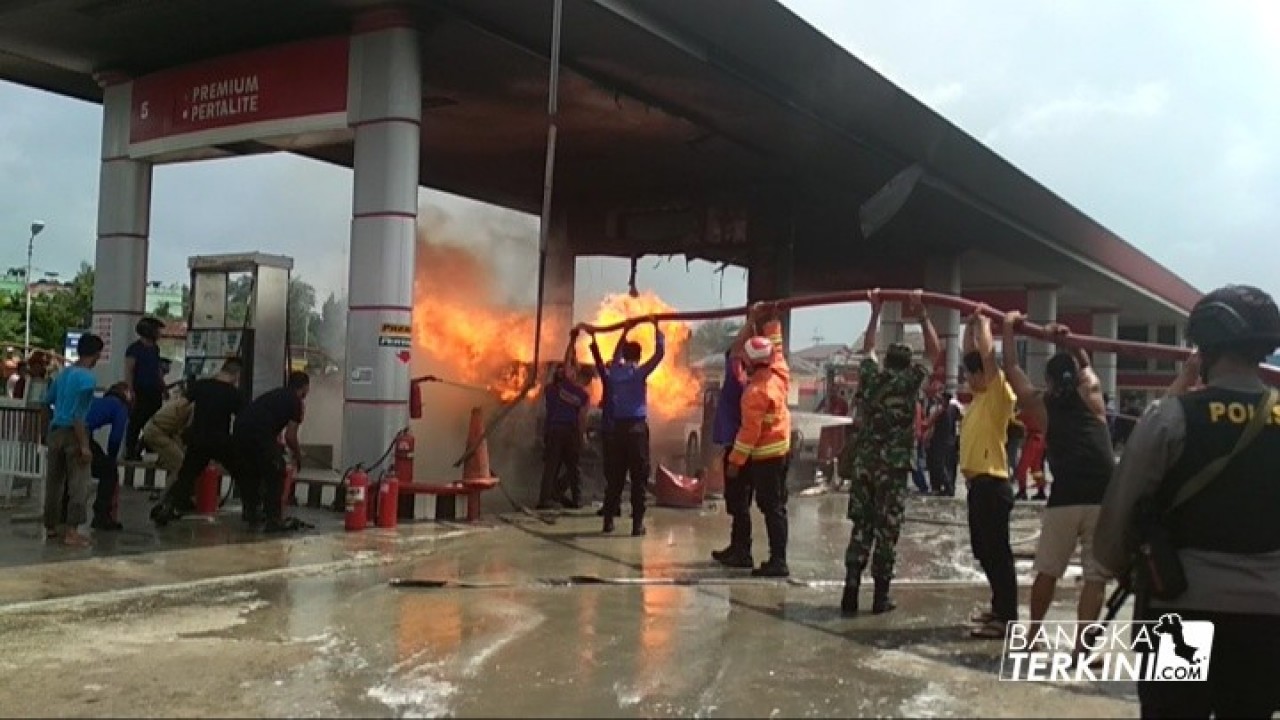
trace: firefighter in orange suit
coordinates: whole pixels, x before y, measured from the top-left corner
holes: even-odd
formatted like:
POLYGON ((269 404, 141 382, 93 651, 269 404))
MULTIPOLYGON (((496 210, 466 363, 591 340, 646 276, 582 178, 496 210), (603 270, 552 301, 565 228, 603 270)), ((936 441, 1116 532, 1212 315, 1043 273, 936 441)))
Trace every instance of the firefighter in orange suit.
POLYGON ((729 456, 726 471, 728 478, 745 477, 765 520, 770 552, 769 559, 751 572, 756 577, 787 577, 789 573, 786 558, 788 532, 786 480, 790 454, 791 421, 787 403, 790 383, 789 368, 784 358, 780 324, 772 321, 765 328, 773 337, 752 337, 743 346, 743 357, 751 373, 741 401, 742 422, 729 456))

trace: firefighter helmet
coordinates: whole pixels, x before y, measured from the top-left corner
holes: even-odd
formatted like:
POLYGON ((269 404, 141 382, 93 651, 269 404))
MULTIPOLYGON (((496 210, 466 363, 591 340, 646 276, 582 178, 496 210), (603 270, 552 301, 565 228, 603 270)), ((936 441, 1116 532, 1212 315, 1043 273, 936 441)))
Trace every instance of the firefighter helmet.
POLYGON ((749 339, 745 344, 744 349, 744 353, 749 364, 754 365, 768 364, 772 358, 774 347, 772 341, 765 337, 757 336, 749 339))
POLYGON ((1280 310, 1270 295, 1256 287, 1241 285, 1229 285, 1210 292, 1197 302, 1189 317, 1186 334, 1189 341, 1201 350, 1213 350, 1242 346, 1266 346, 1268 351, 1280 346, 1280 310))

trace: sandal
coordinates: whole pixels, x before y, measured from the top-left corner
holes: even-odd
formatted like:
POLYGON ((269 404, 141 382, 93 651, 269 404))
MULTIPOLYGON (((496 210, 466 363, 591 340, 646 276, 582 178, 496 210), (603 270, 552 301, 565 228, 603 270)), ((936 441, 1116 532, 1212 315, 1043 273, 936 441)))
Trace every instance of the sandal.
POLYGON ((62 538, 62 542, 69 547, 88 547, 92 544, 90 539, 76 531, 72 530, 67 532, 62 538))
POLYGON ((970 632, 970 637, 981 639, 1004 639, 1006 632, 1006 623, 995 620, 990 621, 973 627, 970 632))

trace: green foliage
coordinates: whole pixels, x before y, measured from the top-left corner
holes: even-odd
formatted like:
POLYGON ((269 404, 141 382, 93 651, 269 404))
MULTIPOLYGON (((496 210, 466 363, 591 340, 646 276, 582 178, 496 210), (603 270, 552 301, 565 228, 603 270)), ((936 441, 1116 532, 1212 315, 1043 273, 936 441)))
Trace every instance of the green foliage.
MULTIPOLYGON (((65 289, 33 297, 31 316, 32 343, 38 347, 61 350, 66 330, 85 329, 91 326, 94 271, 88 264, 82 264, 80 270, 65 289)), ((289 294, 289 328, 291 345, 319 348, 332 357, 341 358, 345 342, 345 304, 331 293, 318 310, 315 288, 298 276, 290 279, 289 294)), ((25 294, 21 293, 0 293, 0 342, 20 344, 24 333, 25 294)), ((242 324, 248 311, 251 283, 248 274, 232 277, 228 285, 228 325, 242 324)), ((183 305, 180 309, 167 302, 160 303, 153 314, 167 323, 184 320, 190 312, 191 290, 184 287, 183 305)))
MULTIPOLYGON (((58 351, 62 350, 66 331, 76 329, 86 329, 91 325, 92 312, 94 269, 86 263, 82 263, 79 270, 66 289, 42 294, 33 298, 31 313, 31 332, 33 345, 58 351)), ((19 312, 23 311, 25 300, 25 296, 18 299, 19 312)))
POLYGON ((19 343, 23 340, 24 312, 24 296, 18 293, 0 293, 0 341, 6 345, 19 343))

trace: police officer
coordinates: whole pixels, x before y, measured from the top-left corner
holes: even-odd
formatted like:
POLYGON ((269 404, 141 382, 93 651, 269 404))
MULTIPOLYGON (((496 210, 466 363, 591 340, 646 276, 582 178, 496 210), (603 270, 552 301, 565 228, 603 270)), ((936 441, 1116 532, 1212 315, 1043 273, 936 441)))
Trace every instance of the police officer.
MULTIPOLYGON (((782 348, 782 327, 772 307, 757 303, 751 307, 748 318, 725 355, 725 370, 713 424, 712 442, 723 448, 723 467, 725 471, 725 487, 724 491, 726 510, 731 518, 730 544, 726 548, 712 552, 712 558, 717 562, 728 567, 750 569, 754 567, 752 551, 752 522, 750 510, 753 499, 753 487, 748 477, 740 474, 730 477, 728 471, 728 459, 742 422, 742 398, 747 377, 747 371, 744 348, 749 338, 758 335, 768 338, 778 347, 782 348)), ((782 353, 778 353, 775 361, 786 364, 782 353)))
POLYGON ((1134 429, 1120 464, 1104 498, 1095 540, 1095 556, 1104 567, 1118 574, 1130 569, 1143 515, 1134 510, 1150 503, 1168 532, 1187 581, 1186 590, 1172 600, 1159 600, 1139 583, 1135 619, 1153 621, 1173 613, 1185 620, 1208 620, 1214 623, 1213 647, 1202 649, 1209 658, 1205 682, 1139 682, 1143 717, 1269 717, 1280 708, 1280 576, 1280 411, 1275 408, 1276 394, 1259 382, 1257 365, 1280 345, 1280 310, 1269 295, 1254 286, 1226 286, 1204 296, 1191 310, 1186 337, 1199 351, 1204 389, 1161 400, 1146 412, 1134 429), (1237 447, 1252 417, 1260 412, 1266 423, 1248 445, 1237 447), (1221 457, 1228 460, 1219 472, 1205 475, 1198 472, 1221 457))
POLYGON ((890 346, 882 368, 874 354, 881 307, 879 290, 870 293, 872 313, 865 335, 859 372, 858 413, 863 423, 859 439, 847 515, 853 524, 845 557, 846 579, 841 604, 842 615, 857 614, 861 575, 870 561, 875 588, 871 612, 879 614, 895 608, 889 594, 904 509, 906 487, 903 476, 911 470, 915 452, 916 416, 916 398, 941 353, 939 339, 920 300, 922 292, 917 291, 909 309, 918 317, 924 337, 926 365, 912 363, 912 351, 908 346, 896 343, 890 346))

